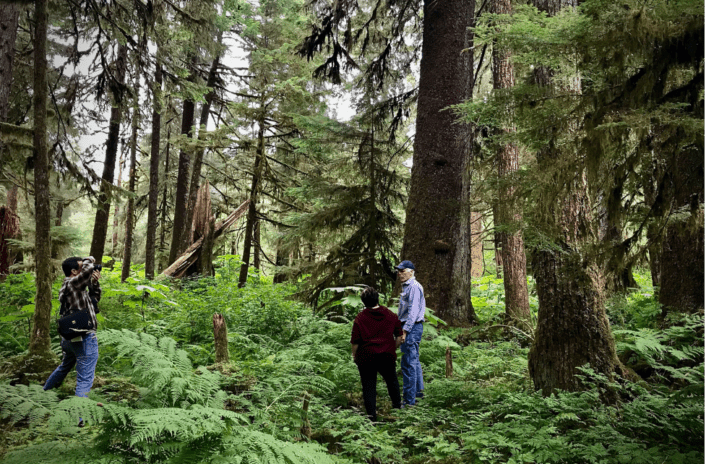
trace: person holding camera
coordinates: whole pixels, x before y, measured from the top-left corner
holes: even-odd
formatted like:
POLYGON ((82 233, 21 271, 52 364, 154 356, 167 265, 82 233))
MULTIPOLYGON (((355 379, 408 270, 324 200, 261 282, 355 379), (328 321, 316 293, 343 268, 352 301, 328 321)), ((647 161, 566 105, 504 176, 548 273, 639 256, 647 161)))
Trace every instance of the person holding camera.
MULTIPOLYGON (((95 259, 91 257, 86 258, 72 257, 63 261, 62 269, 66 277, 59 292, 60 310, 59 315, 62 319, 67 316, 74 315, 82 311, 88 314, 87 328, 77 331, 74 337, 69 339, 62 335, 61 344, 63 355, 62 361, 46 381, 43 390, 49 390, 61 384, 71 370, 75 365, 77 376, 75 396, 87 397, 93 383, 98 356, 98 345, 96 335, 98 305, 101 295, 101 290, 99 282, 101 266, 95 264, 95 259)), ((79 426, 84 425, 81 419, 79 426)))

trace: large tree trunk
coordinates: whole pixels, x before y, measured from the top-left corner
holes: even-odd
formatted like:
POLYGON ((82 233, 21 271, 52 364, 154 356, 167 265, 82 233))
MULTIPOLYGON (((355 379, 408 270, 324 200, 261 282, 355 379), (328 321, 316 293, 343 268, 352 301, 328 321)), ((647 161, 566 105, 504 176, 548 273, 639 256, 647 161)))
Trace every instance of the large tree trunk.
MULTIPOLYGON (((216 56, 212 63, 207 80, 207 86, 209 90, 205 97, 205 101, 202 107, 199 124, 198 139, 201 142, 205 142, 207 132, 206 129, 210 115, 210 111, 212 103, 215 97, 215 86, 218 75, 217 72, 219 64, 219 56, 216 56)), ((186 224, 192 224, 194 211, 201 181, 201 175, 203 158, 205 151, 205 147, 199 147, 196 151, 193 164, 191 180, 189 190, 189 195, 188 206, 186 210, 186 224)), ((188 248, 194 240, 193 235, 193 228, 189 232, 182 237, 184 249, 188 248)))
MULTIPOLYGON (((13 65, 15 50, 15 44, 19 20, 20 7, 19 3, 10 2, 8 3, 0 3, 0 122, 6 122, 9 108, 9 98, 11 89, 13 65)), ((0 145, 0 150, 2 149, 2 145, 0 145)))
MULTIPOLYGON (((183 238, 184 234, 188 234, 192 223, 187 223, 188 215, 186 209, 189 204, 189 177, 191 161, 190 149, 182 144, 180 151, 179 159, 174 208, 174 218, 172 230, 172 241, 170 250, 169 261, 170 264, 186 250, 185 242, 183 238)), ((181 130, 181 134, 189 138, 193 138, 193 132, 195 109, 195 102, 190 99, 185 99, 183 103, 183 108, 181 130)), ((196 77, 195 70, 194 70, 188 80, 195 83, 196 77)), ((195 57, 191 62, 195 68, 196 62, 195 57)))
POLYGON ((35 261, 36 283, 35 309, 30 337, 29 350, 30 355, 45 359, 51 356, 50 339, 50 323, 52 292, 51 238, 50 233, 51 221, 49 171, 49 156, 47 144, 47 106, 48 96, 47 73, 47 37, 48 23, 47 0, 36 0, 35 5, 34 70, 33 100, 34 114, 34 134, 33 138, 34 156, 35 217, 36 221, 35 246, 35 261))
POLYGON ((264 139, 265 115, 265 106, 263 101, 260 108, 261 112, 259 120, 258 145, 254 166, 251 187, 249 208, 248 213, 244 240, 241 269, 240 270, 238 286, 243 288, 247 282, 248 270, 250 262, 250 255, 253 242, 254 229, 257 218, 257 207, 258 195, 260 187, 261 175, 264 163, 265 147, 264 139))
MULTIPOLYGON (((501 143, 497 157, 499 184, 496 225, 504 226, 505 230, 500 230, 500 253, 502 262, 505 296, 505 318, 507 323, 525 328, 529 325, 530 313, 526 271, 526 259, 522 231, 513 231, 522 220, 522 214, 515 197, 515 188, 512 178, 519 168, 519 149, 515 144, 501 143)), ((509 89, 514 87, 514 70, 508 52, 493 46, 493 89, 509 89)), ((512 12, 511 0, 494 0, 492 8, 494 14, 508 14, 512 12)), ((515 132, 514 126, 500 129, 505 132, 515 132)))
POLYGON ((121 274, 121 282, 125 282, 129 275, 132 262, 132 257, 135 216, 135 205, 134 194, 136 190, 137 142, 137 138, 140 119, 139 100, 139 77, 135 84, 135 103, 133 108, 132 123, 132 130, 130 144, 130 157, 129 180, 128 190, 132 194, 128 200, 125 223, 125 240, 122 269, 121 274))
POLYGON ((469 28, 473 17, 476 2, 464 0, 435 1, 424 0, 423 38, 416 131, 410 193, 407 205, 405 231, 402 259, 415 263, 417 278, 424 287, 427 306, 435 310, 437 315, 452 325, 466 325, 475 320, 470 298, 470 218, 468 165, 470 156, 470 131, 467 125, 459 124, 453 112, 445 109, 470 98, 473 69, 471 53, 461 53, 471 45, 469 28))
MULTIPOLYGON (((121 91, 116 91, 113 95, 114 101, 111 111, 108 136, 106 144, 106 154, 95 220, 94 225, 90 254, 95 258, 97 263, 102 263, 107 233, 114 175, 119 139, 119 134, 123 108, 121 91)), ((127 55, 127 46, 120 44, 118 48, 116 63, 115 76, 116 81, 122 86, 125 82, 127 55)))
POLYGON ((153 106, 150 161, 150 169, 148 201, 148 209, 146 239, 146 250, 145 273, 147 279, 152 280, 155 274, 155 256, 157 221, 157 211, 159 192, 159 166, 161 123, 161 117, 162 107, 161 102, 162 94, 162 71, 161 64, 157 60, 154 81, 152 89, 153 106))
MULTIPOLYGON (((555 238, 561 251, 552 248, 535 250, 532 263, 539 303, 538 321, 534 341, 530 350, 528 361, 530 375, 536 388, 547 395, 556 389, 575 391, 583 387, 576 376, 578 367, 588 364, 598 373, 612 378, 615 371, 621 367, 616 355, 615 344, 604 307, 603 291, 603 279, 596 265, 580 251, 581 243, 587 239, 592 227, 585 174, 579 173, 558 198, 545 200, 553 203, 545 217, 547 230, 559 230, 562 235, 555 238)), ((551 148, 537 154, 539 168, 551 172, 560 154, 551 148)), ((554 15, 563 5, 576 7, 576 0, 567 5, 565 0, 536 0, 535 6, 554 15)), ((537 83, 544 86, 552 86, 550 70, 542 68, 535 71, 537 83)), ((577 82, 575 91, 581 91, 577 82)))
MULTIPOLYGON (((19 20, 20 7, 18 3, 0 3, 0 122, 6 122, 9 108, 9 98, 11 89, 15 44, 19 20)), ((19 238, 19 218, 17 214, 17 186, 13 185, 8 192, 8 201, 6 207, 0 207, 0 281, 4 281, 6 275, 10 273, 9 268, 13 263, 16 253, 12 251, 12 248, 6 240, 19 238), (12 198, 14 198, 14 205, 10 203, 12 198)), ((2 160, 4 147, 0 140, 0 160, 2 160)))
POLYGON ((673 194, 674 210, 678 208, 687 208, 691 213, 686 219, 678 220, 670 219, 665 231, 662 250, 660 275, 661 281, 659 300, 663 307, 663 317, 670 311, 691 312, 704 308, 704 167, 703 146, 701 150, 694 148, 684 150, 676 154, 676 159, 669 177, 673 194))

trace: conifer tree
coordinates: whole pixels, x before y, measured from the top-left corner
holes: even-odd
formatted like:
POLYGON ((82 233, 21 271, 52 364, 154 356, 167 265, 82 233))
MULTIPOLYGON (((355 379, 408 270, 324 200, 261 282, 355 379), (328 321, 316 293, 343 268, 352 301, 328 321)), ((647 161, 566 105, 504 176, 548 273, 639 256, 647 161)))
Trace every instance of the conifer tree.
POLYGON ((42 358, 51 355, 50 321, 52 293, 51 289, 52 279, 50 221, 51 212, 50 208, 49 157, 47 142, 47 106, 48 102, 47 61, 48 0, 39 0, 35 2, 34 18, 35 22, 34 45, 34 96, 33 100, 34 112, 34 174, 36 230, 35 235, 35 267, 37 292, 35 298, 35 307, 30 338, 29 354, 42 358))
MULTIPOLYGON (((530 318, 529 298, 527 286, 526 261, 524 243, 521 231, 515 230, 522 219, 522 212, 518 207, 520 203, 514 199, 514 193, 517 189, 513 176, 519 169, 519 147, 511 141, 503 141, 500 135, 498 146, 496 163, 498 168, 499 181, 496 225, 503 228, 500 234, 502 266, 505 294, 505 314, 507 323, 526 327, 530 318)), ((511 89, 514 85, 514 71, 510 54, 497 45, 493 47, 493 89, 511 89)), ((492 12, 498 14, 511 14, 512 8, 510 0, 493 0, 492 12)), ((513 126, 499 129, 503 132, 515 131, 513 126)))

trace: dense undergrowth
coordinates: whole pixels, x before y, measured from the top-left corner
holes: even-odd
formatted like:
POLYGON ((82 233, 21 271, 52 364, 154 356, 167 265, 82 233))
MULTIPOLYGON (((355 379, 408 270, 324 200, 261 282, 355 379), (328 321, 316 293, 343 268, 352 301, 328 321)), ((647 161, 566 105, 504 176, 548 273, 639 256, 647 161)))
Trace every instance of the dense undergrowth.
MULTIPOLYGON (((621 401, 616 406, 603 405, 598 387, 579 393, 562 393, 546 398, 534 392, 527 371, 527 355, 531 334, 508 333, 502 325, 503 298, 502 281, 487 276, 474 282, 473 302, 482 325, 471 329, 437 329, 427 324, 421 350, 427 394, 417 407, 396 412, 383 394, 378 398, 381 422, 374 425, 364 418, 359 376, 350 356, 350 325, 357 309, 344 303, 321 315, 289 297, 298 289, 288 285, 272 285, 269 279, 252 274, 245 289, 237 289, 237 258, 223 257, 215 278, 181 282, 146 283, 137 278, 119 284, 119 269, 104 272, 98 372, 91 399, 73 398, 74 374, 57 390, 45 393, 38 384, 10 386, 12 358, 26 350, 34 289, 32 275, 10 276, 0 289, 0 354, 9 373, 0 383, 0 454, 7 463, 71 462, 228 463, 264 462, 547 463, 700 463, 704 461, 703 315, 681 316, 659 323, 660 308, 644 275, 637 276, 642 288, 610 300, 608 308, 621 359, 638 374, 633 381, 612 384, 621 401), (228 324, 231 364, 214 366, 212 313, 223 313, 228 324), (445 378, 445 351, 451 347, 455 375, 445 378), (88 425, 77 429, 79 415, 88 425)), ((588 381, 596 375, 589 370, 582 370, 588 381)), ((59 354, 58 337, 52 347, 59 354)))

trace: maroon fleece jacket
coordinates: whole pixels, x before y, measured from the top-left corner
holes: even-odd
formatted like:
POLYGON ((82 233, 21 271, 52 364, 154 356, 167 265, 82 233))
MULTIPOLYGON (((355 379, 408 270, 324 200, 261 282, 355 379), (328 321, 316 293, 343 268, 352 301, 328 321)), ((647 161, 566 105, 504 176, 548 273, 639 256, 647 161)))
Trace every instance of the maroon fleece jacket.
POLYGON ((358 344, 359 346, 356 355, 356 362, 365 361, 375 355, 386 353, 397 359, 395 338, 402 335, 402 327, 397 315, 384 306, 379 306, 375 308, 365 308, 356 318, 353 325, 351 340, 351 344, 358 344))

